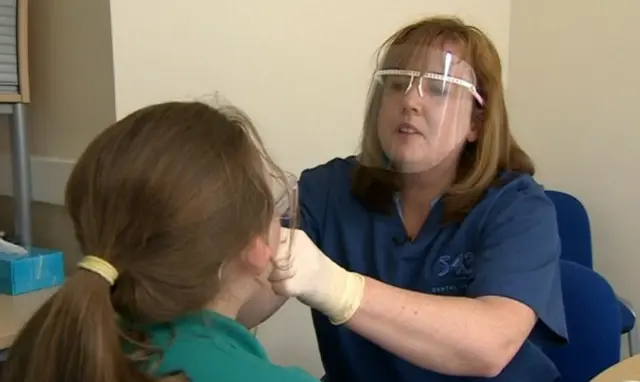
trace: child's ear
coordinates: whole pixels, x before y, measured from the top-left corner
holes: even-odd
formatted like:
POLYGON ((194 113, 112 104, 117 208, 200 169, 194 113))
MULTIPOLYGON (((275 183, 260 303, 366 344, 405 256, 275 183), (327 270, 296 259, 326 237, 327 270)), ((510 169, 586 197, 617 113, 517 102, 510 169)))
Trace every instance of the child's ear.
POLYGON ((254 239, 243 255, 243 263, 253 272, 260 274, 271 264, 272 250, 268 244, 266 238, 258 236, 254 239))

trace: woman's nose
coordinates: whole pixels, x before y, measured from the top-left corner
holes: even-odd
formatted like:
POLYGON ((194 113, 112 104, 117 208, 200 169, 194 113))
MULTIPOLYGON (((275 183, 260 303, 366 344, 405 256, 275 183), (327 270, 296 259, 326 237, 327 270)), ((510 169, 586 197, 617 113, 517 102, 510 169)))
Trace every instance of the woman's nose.
POLYGON ((414 85, 406 93, 403 98, 403 113, 409 114, 417 114, 421 113, 422 109, 421 105, 423 101, 419 91, 418 87, 414 85))

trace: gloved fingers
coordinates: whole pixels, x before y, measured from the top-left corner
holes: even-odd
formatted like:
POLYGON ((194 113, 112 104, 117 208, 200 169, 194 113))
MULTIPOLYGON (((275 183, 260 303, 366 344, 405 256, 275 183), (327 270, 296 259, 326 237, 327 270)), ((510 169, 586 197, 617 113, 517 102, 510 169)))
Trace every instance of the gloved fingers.
POLYGON ((293 269, 292 264, 284 264, 287 266, 284 268, 279 267, 274 262, 274 269, 268 277, 268 281, 272 283, 276 283, 284 281, 290 279, 295 276, 295 272, 293 269))

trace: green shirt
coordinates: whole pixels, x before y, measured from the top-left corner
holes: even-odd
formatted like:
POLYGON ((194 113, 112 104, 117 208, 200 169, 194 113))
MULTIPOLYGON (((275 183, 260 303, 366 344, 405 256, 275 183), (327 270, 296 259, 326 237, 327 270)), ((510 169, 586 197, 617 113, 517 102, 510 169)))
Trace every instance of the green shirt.
POLYGON ((169 327, 154 327, 149 332, 151 343, 163 349, 162 361, 153 372, 157 376, 165 375, 177 371, 183 371, 192 382, 277 382, 319 382, 300 368, 276 366, 270 362, 264 349, 252 333, 239 323, 229 318, 210 311, 203 311, 198 313, 188 315, 176 321, 169 327))

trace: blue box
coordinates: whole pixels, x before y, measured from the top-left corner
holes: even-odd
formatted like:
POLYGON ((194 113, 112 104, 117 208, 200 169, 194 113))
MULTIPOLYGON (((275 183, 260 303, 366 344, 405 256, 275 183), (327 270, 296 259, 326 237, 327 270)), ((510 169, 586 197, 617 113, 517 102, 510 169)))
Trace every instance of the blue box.
POLYGON ((0 253, 0 294, 17 295, 61 285, 65 279, 64 264, 64 257, 61 251, 46 249, 32 247, 27 255, 20 256, 13 254, 0 253))

